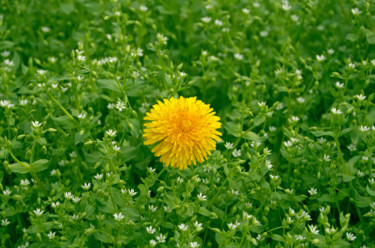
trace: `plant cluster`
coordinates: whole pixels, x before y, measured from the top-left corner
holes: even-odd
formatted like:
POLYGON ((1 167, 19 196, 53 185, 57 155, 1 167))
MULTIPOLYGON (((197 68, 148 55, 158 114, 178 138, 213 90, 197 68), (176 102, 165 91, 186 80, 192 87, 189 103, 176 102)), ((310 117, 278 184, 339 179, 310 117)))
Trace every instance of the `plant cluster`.
POLYGON ((191 1, 183 0, 149 1, 139 0, 9 1, 4 0, 0 6, 0 247, 325 247, 374 247, 375 217, 375 117, 374 95, 375 85, 375 3, 370 0, 305 1, 287 0, 266 0, 262 1, 224 0, 191 1), (145 116, 159 100, 194 97, 211 106, 220 118, 220 139, 208 159, 182 170, 165 166, 151 151, 156 146, 145 144, 145 116))

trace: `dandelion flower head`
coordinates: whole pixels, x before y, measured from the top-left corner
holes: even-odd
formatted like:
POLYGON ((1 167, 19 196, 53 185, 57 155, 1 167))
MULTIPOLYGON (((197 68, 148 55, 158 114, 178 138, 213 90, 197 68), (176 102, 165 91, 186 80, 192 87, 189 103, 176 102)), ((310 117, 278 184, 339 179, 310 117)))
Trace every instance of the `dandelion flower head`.
POLYGON ((211 107, 194 97, 187 98, 181 97, 178 99, 173 98, 164 100, 164 102, 158 101, 143 119, 151 122, 145 123, 145 128, 143 136, 145 139, 145 145, 157 144, 152 150, 155 156, 160 157, 160 161, 169 166, 181 169, 185 169, 192 164, 196 165, 197 161, 201 163, 206 159, 208 155, 211 155, 211 151, 216 149, 216 141, 220 140, 221 133, 217 129, 221 127, 220 118, 216 116, 211 107))

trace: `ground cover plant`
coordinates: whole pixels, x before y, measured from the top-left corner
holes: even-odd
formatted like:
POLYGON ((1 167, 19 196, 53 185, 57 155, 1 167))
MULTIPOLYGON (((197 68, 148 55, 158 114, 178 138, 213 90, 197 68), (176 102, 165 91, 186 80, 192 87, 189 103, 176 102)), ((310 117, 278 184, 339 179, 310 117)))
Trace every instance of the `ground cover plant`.
POLYGON ((303 1, 285 0, 243 1, 239 0, 195 1, 180 0, 132 1, 128 0, 12 1, 2 0, 0 7, 0 247, 375 247, 374 233, 375 215, 375 108, 374 104, 375 36, 375 3, 369 0, 303 1), (182 101, 156 114, 150 114, 158 105, 177 100, 182 101), (190 141, 180 140, 179 131, 195 128, 190 141), (181 127, 169 137, 157 132, 170 132, 172 124, 181 127), (189 112, 200 113, 202 117, 190 117, 189 112), (200 146, 192 150, 189 141, 200 146), (173 151, 170 139, 177 142, 173 151))

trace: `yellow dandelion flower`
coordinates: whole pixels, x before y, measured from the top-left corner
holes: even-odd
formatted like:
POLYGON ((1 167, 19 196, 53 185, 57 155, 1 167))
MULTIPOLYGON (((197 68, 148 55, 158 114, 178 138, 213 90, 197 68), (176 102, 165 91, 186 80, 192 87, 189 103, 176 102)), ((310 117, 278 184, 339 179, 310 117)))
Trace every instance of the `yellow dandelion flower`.
POLYGON ((158 143, 151 151, 167 166, 170 166, 181 170, 192 164, 196 165, 197 161, 201 163, 207 158, 216 147, 216 141, 220 140, 221 133, 215 129, 221 128, 220 118, 216 116, 211 107, 194 97, 187 98, 181 97, 177 99, 172 97, 170 100, 164 98, 164 102, 158 101, 146 115, 144 119, 152 122, 145 123, 145 128, 143 136, 147 145, 158 143))

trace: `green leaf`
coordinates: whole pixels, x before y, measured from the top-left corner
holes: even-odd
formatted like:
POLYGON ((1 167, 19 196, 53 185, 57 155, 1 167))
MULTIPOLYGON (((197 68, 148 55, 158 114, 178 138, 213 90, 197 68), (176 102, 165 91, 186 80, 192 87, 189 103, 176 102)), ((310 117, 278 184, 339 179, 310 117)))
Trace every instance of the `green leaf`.
POLYGON ((254 120, 254 125, 257 126, 261 125, 265 120, 265 117, 263 115, 259 115, 255 117, 254 120))
POLYGON ((260 142, 261 140, 259 136, 255 133, 251 131, 246 131, 243 136, 243 138, 254 141, 260 142))
POLYGON ((76 133, 75 136, 75 145, 79 144, 79 143, 83 142, 90 136, 90 132, 89 131, 81 130, 81 131, 76 133))
POLYGON ((340 137, 351 131, 353 128, 354 127, 350 127, 342 130, 338 133, 338 137, 340 137))
POLYGON ((370 44, 375 44, 375 32, 367 29, 365 31, 367 42, 370 44))
POLYGON ((282 236, 277 234, 272 234, 271 237, 273 240, 283 242, 284 240, 282 236))
POLYGON ((240 137, 241 135, 241 125, 239 123, 229 122, 224 126, 224 127, 227 132, 232 135, 236 137, 240 137))
POLYGON ((371 196, 375 197, 375 191, 370 189, 368 185, 367 184, 366 189, 367 193, 371 196))
POLYGON ((126 207, 121 210, 128 219, 135 221, 139 219, 140 214, 139 213, 135 208, 130 207, 126 207))
POLYGON ((98 87, 100 88, 104 88, 115 91, 121 93, 122 91, 115 79, 98 79, 97 82, 98 87))
POLYGON ((101 230, 99 232, 99 230, 95 232, 94 233, 94 237, 98 240, 104 243, 112 243, 113 241, 113 237, 107 233, 101 230))
POLYGON ((74 5, 71 3, 62 3, 60 6, 60 8, 61 12, 66 13, 64 14, 68 15, 72 12, 74 11, 74 5))
POLYGON ((10 164, 10 165, 12 172, 23 174, 31 172, 30 171, 30 167, 28 163, 24 162, 23 163, 29 167, 27 169, 27 167, 22 165, 18 163, 16 163, 10 164))
POLYGON ((331 131, 311 131, 312 134, 317 137, 325 136, 329 136, 333 137, 333 132, 331 131))
POLYGON ((55 123, 57 125, 66 130, 70 130, 76 127, 74 121, 67 116, 65 115, 62 116, 56 117, 52 117, 52 119, 55 123))
POLYGON ((346 39, 352 42, 354 42, 358 39, 358 35, 354 34, 347 34, 346 37, 346 39))
POLYGON ((34 162, 33 163, 31 169, 34 172, 39 172, 44 170, 48 168, 48 166, 49 160, 45 159, 42 159, 38 160, 34 162))

